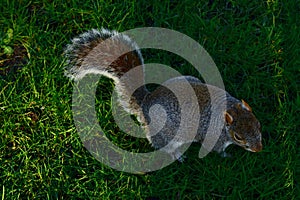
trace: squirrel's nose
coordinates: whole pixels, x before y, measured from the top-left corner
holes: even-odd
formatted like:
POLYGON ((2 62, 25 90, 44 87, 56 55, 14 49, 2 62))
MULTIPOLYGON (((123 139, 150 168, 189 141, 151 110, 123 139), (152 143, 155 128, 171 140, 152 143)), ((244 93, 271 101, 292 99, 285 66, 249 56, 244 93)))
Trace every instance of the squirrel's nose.
POLYGON ((253 148, 252 149, 253 152, 260 152, 262 149, 263 148, 261 143, 258 144, 253 148))

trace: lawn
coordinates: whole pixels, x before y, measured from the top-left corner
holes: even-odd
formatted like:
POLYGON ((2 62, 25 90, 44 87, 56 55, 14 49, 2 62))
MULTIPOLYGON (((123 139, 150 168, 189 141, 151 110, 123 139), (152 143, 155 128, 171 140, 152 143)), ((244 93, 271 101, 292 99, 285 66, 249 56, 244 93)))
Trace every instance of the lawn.
MULTIPOLYGON (((300 15, 300 4, 299 0, 289 1, 270 0, 266 1, 235 0, 225 1, 152 1, 80 1, 76 0, 60 1, 31 1, 1 0, 0 5, 0 188, 0 196, 5 199, 195 199, 299 199, 300 189, 300 88, 300 15), (72 116, 72 92, 74 83, 64 76, 64 65, 63 50, 73 37, 87 30, 101 27, 123 31, 140 27, 162 27, 178 31, 190 37, 203 46, 214 60, 222 76, 227 91, 237 98, 246 100, 261 123, 264 149, 258 153, 248 152, 237 146, 229 146, 228 151, 233 157, 223 158, 214 152, 202 159, 198 158, 199 144, 193 144, 185 154, 187 158, 184 163, 176 162, 160 170, 144 174, 132 174, 115 170, 97 161, 84 147, 77 133, 72 116)), ((134 148, 140 151, 152 150, 146 140, 130 138, 120 131, 114 122, 111 110, 112 81, 102 78, 98 84, 96 108, 99 121, 108 137, 115 143, 126 141, 121 147, 127 149, 134 148)), ((197 75, 190 65, 181 57, 159 50, 142 50, 146 63, 160 63, 175 67, 180 73, 197 75)))

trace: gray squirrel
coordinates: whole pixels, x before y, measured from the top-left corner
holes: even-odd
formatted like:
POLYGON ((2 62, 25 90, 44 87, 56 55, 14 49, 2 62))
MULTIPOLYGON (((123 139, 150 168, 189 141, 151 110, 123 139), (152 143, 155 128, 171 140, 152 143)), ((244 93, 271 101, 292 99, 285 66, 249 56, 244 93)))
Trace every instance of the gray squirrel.
MULTIPOLYGON (((75 80, 80 80, 87 74, 101 74, 114 80, 115 88, 119 97, 119 101, 122 106, 128 113, 136 115, 139 122, 142 126, 146 133, 147 138, 154 148, 160 149, 171 143, 165 150, 168 153, 175 159, 181 160, 182 153, 179 148, 184 144, 194 142, 198 142, 202 143, 207 135, 214 134, 208 131, 208 125, 211 120, 215 120, 221 123, 222 127, 219 137, 214 140, 212 150, 226 156, 225 149, 231 144, 236 144, 251 152, 258 152, 262 150, 261 125, 254 115, 251 108, 245 101, 236 99, 225 91, 214 86, 203 83, 197 78, 190 76, 183 76, 172 78, 163 85, 150 92, 145 85, 138 88, 132 93, 131 85, 121 76, 138 66, 143 66, 137 70, 136 74, 137 83, 144 82, 143 58, 137 44, 129 37, 116 31, 111 31, 103 28, 101 29, 92 29, 74 38, 71 43, 67 45, 64 54, 66 58, 65 76, 75 80), (190 84, 196 95, 196 100, 199 107, 199 113, 191 113, 191 119, 195 116, 198 127, 193 137, 185 136, 190 134, 189 129, 191 125, 187 125, 183 135, 176 137, 176 134, 181 122, 181 109, 177 97, 168 87, 174 88, 180 94, 183 102, 190 102, 191 100, 188 94, 186 94, 186 83, 190 84), (219 103, 226 106, 217 108, 218 117, 211 114, 211 96, 215 97, 219 103), (158 131, 154 130, 156 126, 160 127, 158 131), (164 112, 160 112, 162 108, 164 112), (221 93, 226 95, 221 96, 221 93)), ((129 80, 134 84, 135 80, 129 80)))

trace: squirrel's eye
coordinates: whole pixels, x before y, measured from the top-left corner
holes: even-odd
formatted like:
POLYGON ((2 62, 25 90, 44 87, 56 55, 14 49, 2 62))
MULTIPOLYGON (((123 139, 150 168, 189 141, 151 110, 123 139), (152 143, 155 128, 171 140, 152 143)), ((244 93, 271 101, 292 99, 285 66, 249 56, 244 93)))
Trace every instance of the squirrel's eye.
POLYGON ((243 140, 241 136, 239 136, 236 132, 234 135, 234 139, 239 142, 241 142, 243 140))

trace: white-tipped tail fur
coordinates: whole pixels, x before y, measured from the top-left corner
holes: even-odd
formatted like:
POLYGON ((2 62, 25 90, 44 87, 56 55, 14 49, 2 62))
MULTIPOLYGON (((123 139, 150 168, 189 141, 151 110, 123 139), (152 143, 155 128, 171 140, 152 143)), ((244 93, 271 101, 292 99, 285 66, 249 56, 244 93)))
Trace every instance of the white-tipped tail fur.
POLYGON ((116 31, 111 31, 103 28, 99 30, 93 29, 88 31, 71 40, 71 44, 68 44, 64 52, 66 59, 65 75, 70 78, 78 81, 88 74, 100 74, 105 76, 114 80, 116 90, 118 94, 120 103, 127 112, 134 114, 141 114, 137 110, 141 101, 148 92, 145 87, 133 96, 129 88, 133 88, 133 84, 140 83, 143 85, 144 80, 143 59, 141 53, 137 44, 126 35, 119 33, 116 31), (140 79, 138 81, 130 82, 131 80, 121 77, 134 68, 136 68, 135 73, 136 79, 140 79))
POLYGON ((118 68, 122 67, 122 72, 126 72, 138 65, 143 65, 143 59, 139 48, 135 42, 130 39, 127 35, 121 34, 116 31, 111 31, 103 28, 99 30, 93 29, 88 31, 72 39, 71 44, 68 44, 64 52, 66 59, 65 75, 70 78, 77 80, 83 78, 86 74, 90 73, 97 74, 102 74, 116 80, 114 76, 118 75, 118 79, 121 74, 114 69, 110 66, 113 62, 120 61, 125 62, 121 56, 131 51, 133 52, 132 54, 136 60, 135 66, 129 65, 131 63, 120 63, 126 65, 122 66, 117 66, 118 68))

